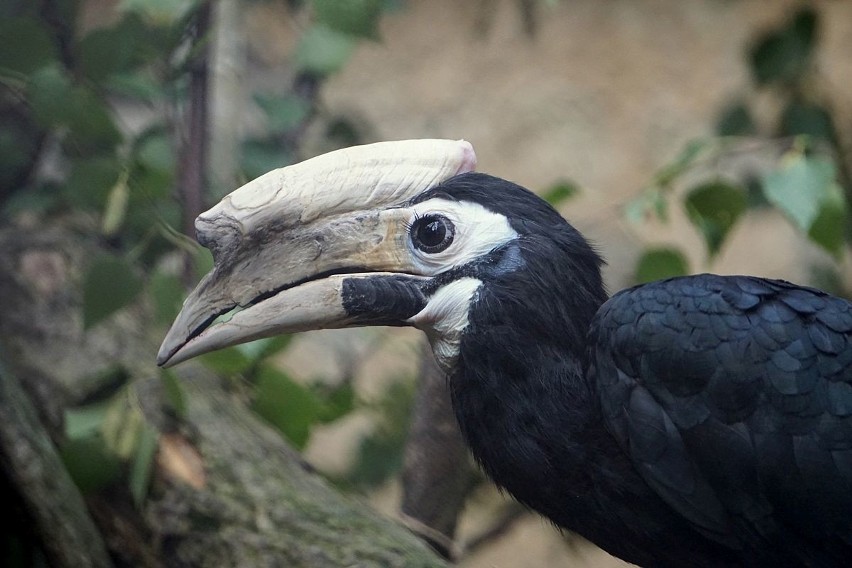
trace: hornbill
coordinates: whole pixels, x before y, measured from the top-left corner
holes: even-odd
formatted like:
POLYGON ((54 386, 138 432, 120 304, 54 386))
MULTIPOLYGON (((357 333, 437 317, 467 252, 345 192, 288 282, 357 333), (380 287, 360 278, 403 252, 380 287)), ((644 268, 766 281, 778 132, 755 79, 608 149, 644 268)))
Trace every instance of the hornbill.
POLYGON ((455 415, 472 454, 495 483, 560 527, 579 533, 617 557, 642 566, 841 566, 852 562, 852 303, 784 281, 744 276, 696 275, 636 286, 607 298, 600 271, 602 260, 582 235, 541 198, 509 181, 474 172, 475 156, 469 142, 420 140, 380 143, 340 150, 267 174, 233 192, 196 220, 198 241, 213 252, 214 267, 189 296, 160 349, 159 365, 172 365, 208 351, 278 333, 371 325, 414 326, 425 332, 448 379, 455 415))

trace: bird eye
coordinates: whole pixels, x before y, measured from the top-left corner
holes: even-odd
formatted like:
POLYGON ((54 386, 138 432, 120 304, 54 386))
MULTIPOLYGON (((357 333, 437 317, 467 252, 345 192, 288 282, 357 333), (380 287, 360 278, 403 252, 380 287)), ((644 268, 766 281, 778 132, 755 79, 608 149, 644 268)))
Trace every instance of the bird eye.
POLYGON ((432 254, 440 252, 448 248, 453 241, 455 230, 453 223, 448 219, 441 215, 430 214, 419 218, 415 220, 410 229, 410 235, 413 245, 418 249, 426 253, 432 254))

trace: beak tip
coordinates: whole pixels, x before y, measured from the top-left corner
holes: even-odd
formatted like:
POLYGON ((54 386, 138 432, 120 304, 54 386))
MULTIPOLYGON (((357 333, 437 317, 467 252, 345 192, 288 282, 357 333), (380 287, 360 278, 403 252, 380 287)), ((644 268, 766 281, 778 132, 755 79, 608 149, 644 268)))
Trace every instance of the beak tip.
POLYGON ((170 361, 171 355, 162 348, 157 355, 156 359, 156 363, 158 367, 167 368, 173 364, 170 361))
POLYGON ((182 342, 174 338, 172 334, 172 330, 171 329, 163 341, 158 351, 156 358, 156 363, 158 367, 166 368, 174 366, 179 360, 179 355, 182 349, 182 342))

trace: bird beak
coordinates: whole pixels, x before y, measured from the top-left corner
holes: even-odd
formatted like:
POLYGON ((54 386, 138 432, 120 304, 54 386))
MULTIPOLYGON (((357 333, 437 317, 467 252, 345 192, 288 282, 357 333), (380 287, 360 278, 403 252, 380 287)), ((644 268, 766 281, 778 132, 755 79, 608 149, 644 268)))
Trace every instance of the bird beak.
POLYGON ((430 278, 423 274, 411 257, 407 231, 412 212, 404 206, 415 195, 455 175, 474 170, 476 160, 472 146, 466 141, 412 140, 365 145, 335 151, 289 167, 271 171, 231 193, 196 220, 197 240, 213 253, 214 267, 189 295, 159 350, 157 363, 166 367, 217 349, 272 335, 316 329, 371 325, 402 325, 425 305, 424 288, 430 278))

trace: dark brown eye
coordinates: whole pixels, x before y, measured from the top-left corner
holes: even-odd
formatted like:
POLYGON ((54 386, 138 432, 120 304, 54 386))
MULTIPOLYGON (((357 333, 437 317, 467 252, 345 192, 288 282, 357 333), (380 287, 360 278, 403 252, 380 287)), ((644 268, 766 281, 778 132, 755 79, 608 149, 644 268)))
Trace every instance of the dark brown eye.
POLYGON ((415 220, 410 229, 410 234, 413 245, 418 249, 426 253, 432 254, 441 252, 450 246, 453 241, 455 229, 451 221, 445 217, 440 215, 430 214, 415 220))

